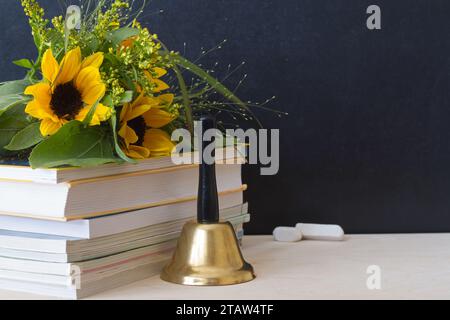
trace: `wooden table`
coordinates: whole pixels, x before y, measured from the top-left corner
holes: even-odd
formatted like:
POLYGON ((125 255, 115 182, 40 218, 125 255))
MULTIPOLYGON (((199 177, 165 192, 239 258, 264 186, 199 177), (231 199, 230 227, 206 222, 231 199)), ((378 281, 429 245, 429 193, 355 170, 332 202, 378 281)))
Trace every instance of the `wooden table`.
MULTIPOLYGON (((224 287, 186 287, 166 283, 155 277, 94 296, 90 299, 277 299, 433 299, 450 299, 450 234, 407 234, 402 235, 352 235, 342 242, 303 241, 296 243, 275 243, 270 236, 250 236, 245 238, 243 250, 246 259, 253 264, 257 273, 257 279, 247 284, 224 287), (367 280, 371 275, 371 284, 376 284, 376 274, 367 274, 368 266, 379 267, 381 289, 368 289, 367 280)), ((42 299, 43 297, 20 293, 0 291, 0 299, 42 299)))

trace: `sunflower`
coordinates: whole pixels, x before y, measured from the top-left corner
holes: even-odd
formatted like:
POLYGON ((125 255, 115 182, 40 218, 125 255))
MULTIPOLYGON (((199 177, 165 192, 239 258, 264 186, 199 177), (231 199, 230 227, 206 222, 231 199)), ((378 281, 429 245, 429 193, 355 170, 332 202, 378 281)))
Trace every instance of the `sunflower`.
POLYGON ((162 109, 171 105, 175 96, 171 94, 164 94, 157 97, 148 97, 141 93, 137 99, 131 103, 125 104, 121 110, 120 119, 121 126, 118 135, 124 139, 124 151, 130 157, 136 159, 144 159, 150 157, 165 156, 170 154, 174 146, 169 135, 160 128, 168 124, 174 120, 175 116, 162 109))
MULTIPOLYGON (((52 53, 51 49, 48 49, 43 56, 41 67, 44 80, 37 84, 27 87, 25 91, 25 95, 31 95, 35 98, 26 107, 25 112, 33 117, 41 120, 40 129, 43 136, 51 135, 57 132, 63 125, 72 120, 76 120, 83 121, 91 109, 105 94, 105 85, 101 79, 99 68, 103 62, 103 53, 96 53, 82 60, 80 47, 68 51, 59 65, 52 53)), ((98 125, 103 121, 107 120, 111 115, 111 108, 98 103, 90 125, 98 125)))

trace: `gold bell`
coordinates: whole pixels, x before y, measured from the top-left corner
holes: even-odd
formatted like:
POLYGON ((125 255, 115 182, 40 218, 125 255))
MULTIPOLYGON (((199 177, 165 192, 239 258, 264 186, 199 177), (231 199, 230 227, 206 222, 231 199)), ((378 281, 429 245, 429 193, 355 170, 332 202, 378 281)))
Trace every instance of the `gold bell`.
MULTIPOLYGON (((228 222, 219 222, 219 210, 217 188, 214 163, 208 164, 203 161, 200 167, 200 173, 197 222, 193 221, 186 223, 179 238, 177 247, 171 261, 164 269, 161 275, 161 279, 169 282, 186 285, 203 286, 213 286, 239 284, 253 280, 255 276, 253 267, 244 260, 239 245, 233 226, 228 222)), ((215 120, 205 116, 202 120, 202 132, 215 127, 215 120)), ((203 142, 203 151, 205 148, 205 142, 203 142)))
POLYGON ((197 223, 193 221, 187 223, 184 227, 178 242, 178 245, 172 260, 164 269, 161 278, 166 281, 186 285, 229 285, 247 282, 255 278, 252 266, 245 261, 241 253, 234 229, 229 222, 210 224, 197 223))

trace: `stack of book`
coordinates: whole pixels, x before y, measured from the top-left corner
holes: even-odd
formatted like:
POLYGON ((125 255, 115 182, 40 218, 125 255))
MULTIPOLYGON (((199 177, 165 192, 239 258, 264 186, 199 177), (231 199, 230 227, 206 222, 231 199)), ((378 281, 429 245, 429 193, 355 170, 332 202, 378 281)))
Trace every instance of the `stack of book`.
MULTIPOLYGON (((136 164, 106 165, 98 167, 45 170, 34 170, 25 166, 0 165, 0 289, 20 291, 50 296, 77 299, 158 274, 171 257, 178 237, 184 224, 195 217, 198 186, 198 164, 173 165, 171 157, 143 160, 136 164)), ((242 184, 241 167, 244 160, 236 156, 229 147, 217 153, 217 178, 221 219, 233 223, 239 240, 243 235, 243 224, 249 221, 248 206, 243 200, 243 192, 247 187, 242 184)))

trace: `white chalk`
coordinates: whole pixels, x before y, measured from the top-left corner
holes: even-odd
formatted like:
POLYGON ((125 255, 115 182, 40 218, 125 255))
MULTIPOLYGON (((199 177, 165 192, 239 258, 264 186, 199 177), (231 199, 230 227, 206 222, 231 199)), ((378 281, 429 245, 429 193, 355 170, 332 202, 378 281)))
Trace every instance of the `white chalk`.
POLYGON ((296 242, 301 240, 302 238, 302 234, 299 230, 299 229, 292 227, 278 227, 274 229, 273 234, 275 241, 286 242, 296 242))
POLYGON ((313 224, 298 223, 295 228, 302 234, 304 239, 314 240, 335 241, 340 241, 344 240, 344 232, 342 228, 338 225, 313 224))

